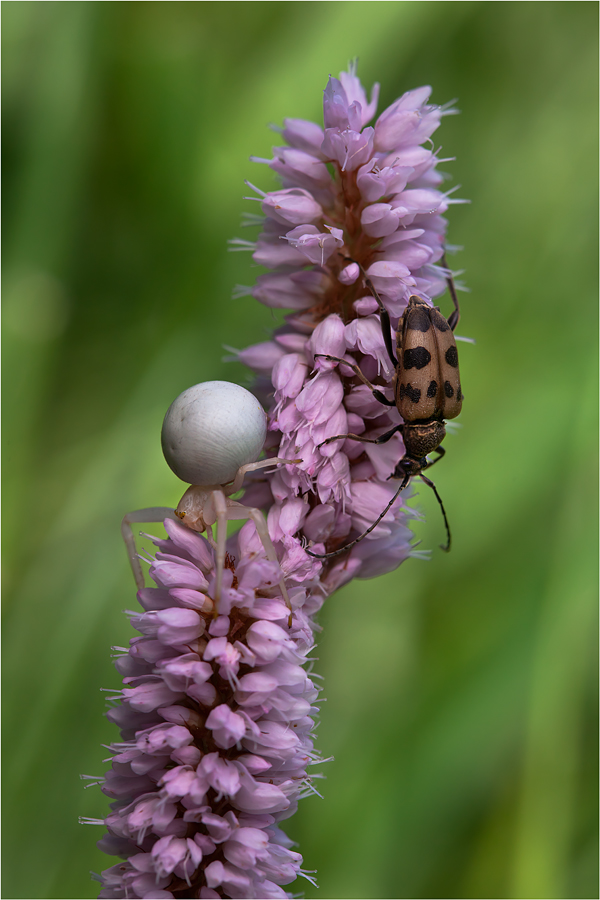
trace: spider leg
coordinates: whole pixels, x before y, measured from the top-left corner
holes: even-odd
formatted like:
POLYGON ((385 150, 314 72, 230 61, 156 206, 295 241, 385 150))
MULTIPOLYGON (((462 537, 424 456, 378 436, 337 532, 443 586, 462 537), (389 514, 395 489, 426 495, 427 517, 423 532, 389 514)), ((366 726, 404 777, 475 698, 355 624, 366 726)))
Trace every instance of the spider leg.
POLYGON ((217 544, 214 539, 212 526, 207 524, 206 529, 207 540, 212 548, 216 553, 217 548, 217 544))
POLYGON ((247 464, 241 467, 236 474, 230 486, 227 487, 227 495, 233 494, 241 489, 245 473, 269 466, 281 464, 297 464, 303 461, 300 459, 295 459, 269 458, 247 464))
MULTIPOLYGON (((247 512, 254 523, 258 534, 264 547, 267 558, 279 564, 279 561, 268 531, 268 527, 265 518, 259 509, 255 508, 247 508, 247 512)), ((279 583, 285 603, 290 611, 290 619, 291 621, 292 608, 283 575, 279 583)))
POLYGON ((218 609, 221 593, 226 550, 228 506, 224 493, 220 490, 214 490, 210 495, 203 512, 203 517, 208 527, 216 522, 217 528, 217 536, 215 553, 216 573, 216 578, 214 602, 214 615, 218 615, 218 609))
POLYGON ((179 522, 181 521, 172 508, 153 507, 130 512, 124 516, 121 526, 121 531, 134 577, 138 590, 145 588, 145 579, 141 566, 131 525, 135 523, 147 523, 162 522, 166 517, 179 522))

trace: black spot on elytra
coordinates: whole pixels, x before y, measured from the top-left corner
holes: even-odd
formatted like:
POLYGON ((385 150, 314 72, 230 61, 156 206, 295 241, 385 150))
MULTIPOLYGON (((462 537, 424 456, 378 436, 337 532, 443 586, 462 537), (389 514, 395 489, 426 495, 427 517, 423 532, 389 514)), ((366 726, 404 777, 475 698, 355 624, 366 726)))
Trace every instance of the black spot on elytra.
POLYGON ((399 392, 401 400, 405 395, 415 404, 419 402, 421 397, 421 390, 417 388, 413 388, 411 384, 405 385, 401 383, 399 392))
POLYGON ((457 393, 457 400, 458 402, 462 402, 463 398, 462 389, 461 391, 461 386, 459 385, 457 393))
POLYGON ((430 322, 429 313, 432 311, 421 307, 411 308, 408 316, 407 325, 408 329, 420 331, 420 332, 424 333, 428 331, 430 327, 430 322))
POLYGON ((431 320, 438 331, 443 332, 450 330, 450 327, 448 323, 438 310, 432 309, 430 313, 431 320))
POLYGON ((436 381, 432 380, 429 385, 427 391, 427 397, 432 398, 436 396, 438 389, 438 385, 436 381))
POLYGON ((445 381, 444 386, 444 392, 446 397, 451 399, 454 395, 454 390, 451 384, 447 381, 445 381))
POLYGON ((452 346, 447 349, 445 356, 446 363, 450 366, 454 368, 458 368, 458 355, 456 346, 452 346))
POLYGON ((424 347, 418 347, 414 348, 411 348, 404 351, 402 359, 403 368, 408 369, 413 368, 421 369, 428 365, 431 360, 431 353, 424 347))

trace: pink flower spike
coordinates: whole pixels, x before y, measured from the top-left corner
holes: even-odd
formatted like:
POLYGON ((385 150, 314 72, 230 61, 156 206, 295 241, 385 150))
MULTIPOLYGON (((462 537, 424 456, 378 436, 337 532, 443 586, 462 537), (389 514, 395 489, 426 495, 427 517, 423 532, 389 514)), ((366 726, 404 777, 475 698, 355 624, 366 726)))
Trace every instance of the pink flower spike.
MULTIPOLYGON (((227 351, 258 375, 253 387, 266 412, 266 441, 248 462, 269 461, 269 465, 245 473, 241 492, 232 495, 233 483, 194 487, 207 495, 202 512, 239 503, 251 517, 227 537, 223 561, 220 519, 202 534, 171 518, 165 520, 166 539, 157 538, 149 573, 154 585, 137 591, 142 609, 129 619, 137 632, 115 662, 124 683, 106 717, 122 730, 101 790, 113 800, 100 847, 122 860, 102 873, 100 898, 292 898, 298 889, 285 890, 300 874, 313 882, 280 826, 312 788, 309 766, 319 762, 314 733, 320 688, 312 672, 317 615, 327 596, 354 578, 369 578, 391 571, 415 552, 409 525, 414 513, 406 507, 411 477, 426 466, 407 452, 411 407, 391 399, 418 393, 390 360, 388 335, 393 345, 411 294, 429 306, 447 289, 446 212, 451 204, 430 138, 442 119, 443 108, 429 103, 430 87, 408 91, 374 121, 379 85, 367 96, 353 65, 325 85, 322 124, 288 117, 278 131, 286 145, 273 148, 273 159, 255 159, 280 176, 282 183, 269 191, 248 183, 262 209, 261 230, 254 241, 234 239, 232 248, 250 251, 253 263, 267 268, 251 286, 236 286, 233 298, 287 312, 275 332, 253 347, 227 351)), ((214 422, 201 424, 208 439, 214 422)), ((201 515, 193 527, 205 527, 201 515)))
POLYGON ((361 218, 362 227, 369 236, 377 238, 384 237, 396 231, 399 225, 400 213, 395 210, 390 204, 384 203, 376 203, 366 207, 363 211, 361 218))
POLYGON ((186 842, 172 836, 168 836, 158 840, 154 845, 152 849, 152 857, 154 864, 154 869, 159 877, 163 877, 172 873, 176 866, 184 859, 188 852, 186 842))
POLYGON ((349 128, 360 131, 361 123, 361 106, 356 100, 350 105, 345 91, 340 81, 330 76, 328 83, 324 92, 323 112, 325 128, 338 128, 342 129, 349 128))
POLYGON ((309 345, 311 353, 315 356, 318 354, 329 354, 337 356, 342 356, 345 352, 346 348, 345 329, 344 324, 338 315, 332 314, 317 325, 310 340, 309 345))
POLYGON ((338 280, 344 285, 349 285, 353 284, 357 281, 360 274, 360 269, 357 263, 351 263, 341 270, 338 276, 338 280))
POLYGON ((285 239, 311 262, 322 266, 335 251, 343 246, 343 232, 339 229, 329 228, 331 234, 324 234, 312 225, 301 225, 286 234, 285 239))
POLYGON ((133 710, 144 712, 150 712, 158 708, 175 702, 182 697, 182 693, 174 692, 169 689, 161 680, 154 680, 150 682, 142 684, 135 688, 123 690, 123 697, 130 705, 133 710))
POLYGON ((159 624, 158 635, 159 640, 168 645, 186 644, 198 637, 204 632, 205 622, 195 610, 177 608, 173 608, 156 612, 156 617, 159 624))
MULTIPOLYGON (((409 268, 401 263, 389 262, 381 260, 372 264, 367 271, 376 289, 387 296, 391 300, 407 300, 410 290, 415 284, 415 280, 412 276, 409 268)), ((389 310, 393 315, 397 315, 397 306, 389 310)))
POLYGON ((261 373, 269 374, 275 364, 285 353, 284 349, 279 346, 273 341, 269 341, 245 349, 237 352, 237 358, 244 364, 255 371, 261 373))
POLYGON ((226 859, 240 868, 246 869, 256 865, 257 861, 264 860, 269 857, 268 846, 268 837, 262 830, 255 828, 242 828, 236 830, 228 841, 223 845, 223 852, 226 859))
POLYGON ((206 727, 212 731, 214 740, 218 747, 225 749, 232 747, 242 739, 246 729, 245 721, 225 704, 221 705, 212 710, 206 721, 206 727))
POLYGON ((372 89, 370 102, 367 102, 366 93, 360 81, 356 75, 356 66, 353 62, 349 67, 349 71, 340 73, 339 80, 345 92, 348 102, 352 103, 357 102, 361 105, 361 128, 365 126, 371 120, 375 113, 377 106, 380 88, 378 83, 374 84, 372 89))
POLYGON ((315 221, 321 218, 323 214, 323 210, 308 191, 298 188, 293 188, 268 194, 262 204, 263 212, 267 215, 286 225, 298 225, 315 221))
MULTIPOLYGON (((240 785, 240 777, 238 769, 234 763, 222 758, 215 752, 204 756, 199 768, 206 777, 210 786, 220 794, 229 796, 233 796, 238 792, 240 785)), ((222 731, 230 733, 230 729, 234 727, 231 719, 227 719, 227 724, 222 731)), ((223 749, 229 749, 228 746, 223 749)))
POLYGON ((274 148, 274 158, 269 164, 271 168, 289 182, 310 191, 320 188, 327 188, 330 178, 329 173, 325 165, 310 154, 303 151, 290 148, 274 148))
POLYGON ((318 156, 323 138, 323 129, 315 123, 306 120, 287 118, 284 121, 284 128, 282 132, 282 136, 288 145, 312 154, 314 156, 318 156))
POLYGON ((322 150, 326 157, 337 162, 342 172, 353 171, 370 159, 373 149, 373 128, 368 128, 361 133, 348 129, 341 131, 336 128, 326 129, 325 136, 322 146, 322 150))

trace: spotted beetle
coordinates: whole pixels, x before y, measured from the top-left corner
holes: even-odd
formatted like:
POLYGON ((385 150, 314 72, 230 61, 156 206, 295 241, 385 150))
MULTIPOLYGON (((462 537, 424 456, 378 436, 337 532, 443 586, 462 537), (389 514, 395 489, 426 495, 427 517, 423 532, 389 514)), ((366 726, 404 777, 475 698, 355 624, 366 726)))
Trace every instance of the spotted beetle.
MULTIPOLYGON (((392 343, 390 318, 373 284, 361 267, 365 284, 379 305, 383 339, 391 362, 395 370, 393 380, 394 400, 389 399, 367 379, 357 365, 327 354, 317 354, 323 358, 345 364, 371 390, 375 398, 384 405, 397 408, 404 421, 376 439, 366 439, 354 434, 339 435, 327 439, 320 446, 343 439, 382 445, 399 432, 402 436, 406 452, 390 477, 403 480, 389 503, 371 526, 355 540, 330 553, 319 554, 306 550, 312 557, 323 559, 334 557, 348 550, 361 541, 379 524, 412 477, 418 476, 432 489, 441 508, 447 533, 447 543, 440 548, 449 552, 451 544, 451 534, 443 503, 433 482, 422 473, 446 455, 441 445, 446 433, 444 420, 457 417, 461 411, 463 396, 459 376, 457 347, 453 332, 459 320, 460 310, 454 284, 450 275, 446 278, 454 309, 447 321, 437 307, 430 307, 420 296, 412 295, 398 325, 396 336, 396 357, 392 343), (427 455, 436 452, 437 458, 428 462, 427 455)), ((447 269, 444 255, 441 264, 447 269)))

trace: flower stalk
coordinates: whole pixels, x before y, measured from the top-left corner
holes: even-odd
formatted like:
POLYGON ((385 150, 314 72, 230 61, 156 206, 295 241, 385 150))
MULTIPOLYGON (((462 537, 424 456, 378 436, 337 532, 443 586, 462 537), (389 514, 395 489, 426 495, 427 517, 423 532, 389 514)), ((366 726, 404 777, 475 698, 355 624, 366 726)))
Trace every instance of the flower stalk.
POLYGON ((367 273, 395 326, 412 292, 430 301, 447 289, 444 250, 449 193, 440 190, 442 179, 430 138, 447 109, 428 104, 429 87, 410 91, 385 110, 373 125, 379 86, 367 97, 353 68, 328 82, 324 95, 324 128, 305 120, 285 119, 281 135, 287 145, 274 148, 272 160, 260 160, 280 176, 282 187, 267 193, 250 184, 264 216, 249 219, 262 228, 255 242, 235 241, 232 249, 251 249, 254 261, 267 269, 252 287, 237 286, 237 296, 250 295, 263 304, 292 311, 270 340, 236 353, 257 374, 256 391, 270 414, 266 454, 303 462, 248 476, 243 503, 264 510, 280 564, 268 560, 251 520, 230 538, 219 608, 214 607, 215 557, 208 540, 177 522, 166 520, 167 540, 158 540, 149 572, 155 585, 137 593, 144 613, 131 615, 139 635, 115 662, 125 684, 108 716, 122 730, 102 789, 114 800, 101 847, 125 860, 102 873, 102 898, 138 897, 259 898, 292 896, 282 888, 303 874, 302 859, 278 825, 314 787, 309 768, 321 760, 313 747, 319 690, 310 671, 316 615, 326 597, 354 577, 372 577, 394 569, 415 551, 408 525, 412 513, 399 498, 372 532, 345 554, 323 561, 306 552, 331 553, 368 529, 397 490, 388 480, 405 452, 400 433, 381 445, 329 439, 348 434, 374 439, 402 421, 395 406, 383 406, 350 366, 357 366, 388 397, 394 372, 383 339, 378 304, 362 277, 367 273), (292 604, 291 620, 277 583, 283 574, 292 604), (323 354, 344 359, 348 365, 321 358, 323 354))

